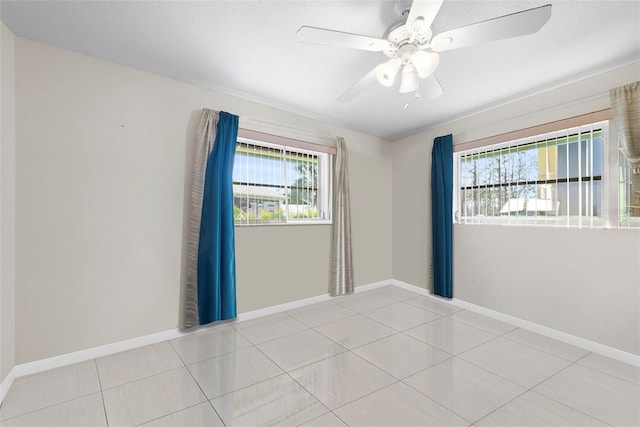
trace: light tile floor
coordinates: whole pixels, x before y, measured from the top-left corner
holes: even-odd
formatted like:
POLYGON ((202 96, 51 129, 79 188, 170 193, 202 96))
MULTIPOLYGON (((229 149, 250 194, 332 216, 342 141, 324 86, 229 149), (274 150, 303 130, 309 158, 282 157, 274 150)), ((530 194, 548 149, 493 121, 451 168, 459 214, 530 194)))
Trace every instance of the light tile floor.
POLYGON ((389 286, 249 321, 222 324, 185 337, 17 379, 0 408, 1 426, 258 426, 275 425, 298 426, 572 426, 640 426, 640 369, 512 326, 394 286, 389 286))

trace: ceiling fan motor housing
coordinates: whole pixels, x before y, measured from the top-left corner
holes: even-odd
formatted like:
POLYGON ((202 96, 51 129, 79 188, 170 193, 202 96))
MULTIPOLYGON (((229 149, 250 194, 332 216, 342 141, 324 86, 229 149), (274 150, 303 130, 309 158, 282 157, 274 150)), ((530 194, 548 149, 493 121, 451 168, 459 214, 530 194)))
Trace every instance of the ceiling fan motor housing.
POLYGON ((387 57, 392 58, 397 55, 401 57, 400 51, 407 45, 413 46, 413 50, 415 50, 426 44, 431 40, 432 34, 432 28, 426 28, 418 34, 412 33, 406 26, 406 18, 405 18, 391 25, 382 37, 393 44, 395 47, 391 49, 386 49, 382 51, 387 57), (413 42, 409 42, 413 35, 413 42))

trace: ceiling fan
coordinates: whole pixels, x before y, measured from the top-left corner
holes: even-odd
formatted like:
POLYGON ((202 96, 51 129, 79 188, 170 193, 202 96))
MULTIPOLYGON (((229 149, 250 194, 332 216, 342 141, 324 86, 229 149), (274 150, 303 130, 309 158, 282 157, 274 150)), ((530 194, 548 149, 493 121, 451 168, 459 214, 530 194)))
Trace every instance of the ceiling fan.
POLYGON ((315 27, 303 26, 297 32, 298 41, 308 43, 329 45, 378 52, 382 51, 390 59, 377 66, 338 98, 337 102, 348 102, 377 80, 382 85, 388 87, 392 86, 399 71, 401 75, 399 93, 415 92, 415 97, 420 98, 419 88, 421 83, 425 98, 432 99, 441 95, 444 91, 433 73, 439 64, 439 52, 497 40, 535 33, 551 18, 551 4, 502 16, 433 35, 432 24, 444 0, 414 0, 409 10, 402 11, 402 18, 391 25, 382 37, 378 38, 315 27))

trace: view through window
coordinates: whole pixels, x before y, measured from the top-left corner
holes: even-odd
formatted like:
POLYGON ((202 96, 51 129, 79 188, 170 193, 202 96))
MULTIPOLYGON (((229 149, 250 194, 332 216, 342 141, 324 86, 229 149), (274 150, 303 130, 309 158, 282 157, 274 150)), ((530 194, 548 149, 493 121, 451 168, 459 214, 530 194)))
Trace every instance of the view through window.
POLYGON ((583 226, 600 225, 602 212, 603 139, 607 132, 607 121, 590 125, 574 128, 522 140, 462 152, 457 155, 458 184, 457 213, 458 221, 462 223, 484 223, 583 226))
POLYGON ((233 174, 234 208, 234 218, 236 225, 285 224, 308 222, 326 222, 330 220, 330 154, 322 153, 244 139, 238 139, 233 174))

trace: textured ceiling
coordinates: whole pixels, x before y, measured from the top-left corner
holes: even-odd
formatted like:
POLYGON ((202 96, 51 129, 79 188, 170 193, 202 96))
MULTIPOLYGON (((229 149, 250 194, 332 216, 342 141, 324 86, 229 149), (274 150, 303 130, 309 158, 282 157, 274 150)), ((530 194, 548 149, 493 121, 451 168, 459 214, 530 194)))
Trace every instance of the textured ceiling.
POLYGON ((298 43, 296 37, 297 28, 305 25, 381 37, 390 23, 398 19, 398 4, 411 5, 406 1, 101 1, 10 1, 0 0, 0 18, 16 35, 253 100, 391 140, 399 138, 447 121, 624 64, 640 57, 640 1, 467 1, 445 0, 433 24, 435 33, 549 3, 553 4, 551 20, 536 34, 441 53, 439 66, 435 73, 446 93, 433 101, 414 100, 412 94, 398 94, 397 87, 385 88, 376 83, 349 104, 339 104, 334 99, 387 57, 380 53, 298 43))

